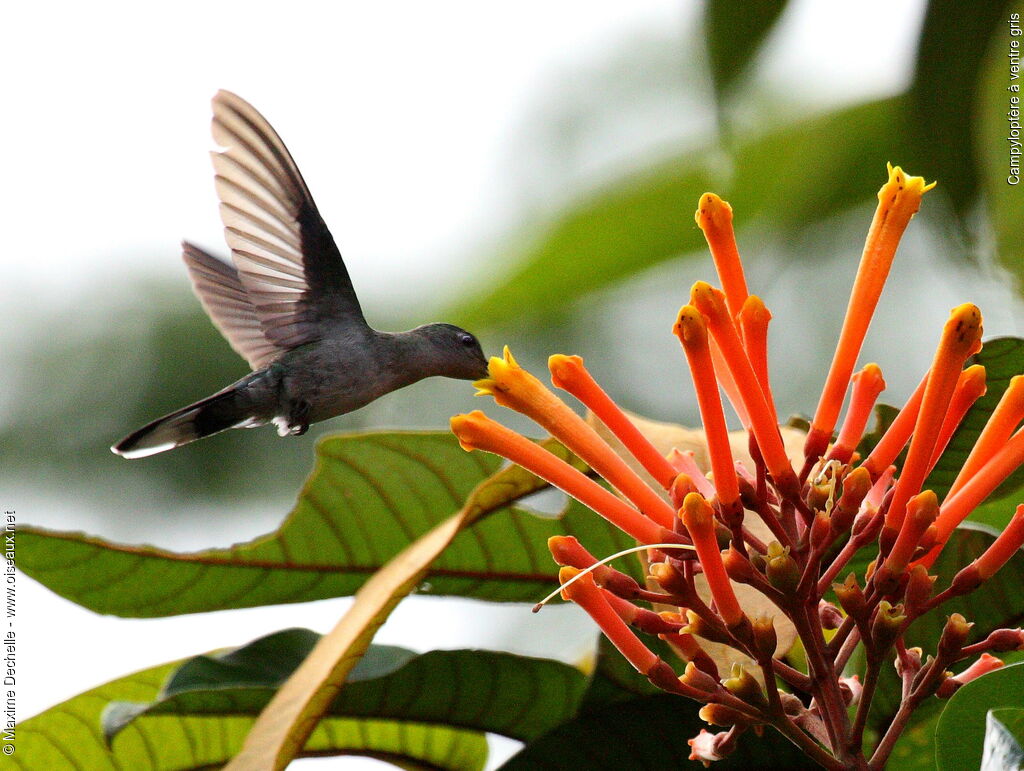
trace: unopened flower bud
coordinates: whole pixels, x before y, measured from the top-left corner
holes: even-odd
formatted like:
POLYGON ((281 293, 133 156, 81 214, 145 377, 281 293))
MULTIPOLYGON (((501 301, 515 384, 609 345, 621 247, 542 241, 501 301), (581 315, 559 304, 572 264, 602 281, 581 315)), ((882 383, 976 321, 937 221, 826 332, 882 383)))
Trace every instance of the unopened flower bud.
POLYGON ((862 590, 857 581, 855 574, 851 572, 842 584, 833 584, 833 589, 842 607, 848 615, 857 618, 864 614, 866 607, 866 600, 862 590))
POLYGON ((847 707, 854 706, 859 703, 863 688, 858 675, 839 679, 840 692, 847 707))
POLYGON ((936 693, 941 698, 946 698, 962 686, 980 677, 1004 666, 1003 661, 987 653, 982 653, 978 659, 958 675, 946 678, 940 685, 936 693))
POLYGON ((946 662, 955 660, 967 639, 973 624, 968 622, 960 613, 954 613, 949 616, 941 634, 937 649, 937 654, 940 661, 946 662))
POLYGON ((831 539, 831 525, 829 516, 822 512, 817 512, 811 526, 810 537, 810 545, 814 550, 824 549, 831 539))
POLYGON ((1004 628, 993 631, 987 639, 990 649, 996 652, 1003 652, 1015 650, 1024 650, 1024 631, 1020 628, 1014 629, 1004 628))
POLYGON ((928 575, 927 568, 922 564, 917 564, 911 570, 907 580, 904 597, 905 606, 908 613, 916 615, 917 611, 923 608, 931 597, 935 581, 937 577, 928 575))
POLYGON ((679 473, 673 481, 670 487, 669 494, 673 505, 677 510, 682 507, 682 502, 689 493, 699 491, 692 477, 686 473, 679 473))
POLYGON ((894 661, 894 665, 897 673, 902 678, 906 673, 915 674, 920 670, 922 661, 923 650, 919 647, 911 647, 906 650, 905 657, 901 656, 897 656, 894 661))
POLYGON ((760 684, 747 670, 737 663, 732 666, 731 676, 723 681, 722 685, 732 694, 751 705, 760 708, 766 707, 767 702, 760 684))
POLYGON ((826 630, 831 630, 838 629, 844 620, 844 616, 836 606, 824 600, 820 600, 818 610, 819 618, 822 628, 826 630))
POLYGON ((690 687, 704 692, 710 695, 715 693, 720 690, 721 686, 717 679, 716 679, 704 671, 693 662, 688 662, 685 668, 683 675, 678 678, 681 683, 690 687))
POLYGON ((772 541, 768 546, 768 553, 766 561, 766 577, 771 585, 786 595, 792 595, 796 590, 799 584, 801 576, 801 570, 795 559, 790 554, 789 547, 784 547, 776 541, 772 541))
POLYGON ((767 661, 774 657, 778 644, 778 640, 773 618, 768 615, 760 615, 752 621, 752 635, 757 655, 760 661, 767 661))
POLYGON ((872 486, 870 474, 866 468, 860 467, 850 472, 844 479, 842 485, 842 492, 831 513, 831 526, 835 535, 839 535, 848 531, 851 527, 862 503, 872 486))
POLYGON ((691 589, 685 578, 680 571, 676 569, 672 562, 650 564, 649 569, 649 574, 667 593, 680 597, 690 597, 691 589))
POLYGON ((727 727, 735 725, 748 725, 752 722, 748 717, 733 709, 717 703, 710 703, 701 708, 698 713, 699 717, 706 722, 712 725, 727 727))
POLYGON ((971 562, 957 573, 952 580, 950 587, 950 592, 955 596, 961 596, 971 592, 982 584, 982 578, 975 562, 971 562))
POLYGON ((686 610, 686 616, 688 624, 680 631, 684 633, 698 636, 711 641, 729 645, 735 644, 732 638, 721 629, 711 625, 691 610, 686 610))
POLYGON ((727 573, 732 580, 741 583, 751 584, 755 579, 755 571, 749 560, 731 545, 728 549, 722 553, 722 559, 727 573))
POLYGON ((724 732, 713 734, 702 728, 697 736, 686 741, 691 749, 688 759, 692 761, 701 761, 705 767, 709 766, 711 762, 722 760, 725 756, 721 754, 716 746, 716 741, 719 736, 723 736, 729 732, 724 732))
POLYGON ((907 617, 903 613, 903 606, 899 604, 893 607, 889 602, 882 600, 878 605, 871 627, 872 639, 879 650, 887 650, 895 641, 901 632, 907 617))

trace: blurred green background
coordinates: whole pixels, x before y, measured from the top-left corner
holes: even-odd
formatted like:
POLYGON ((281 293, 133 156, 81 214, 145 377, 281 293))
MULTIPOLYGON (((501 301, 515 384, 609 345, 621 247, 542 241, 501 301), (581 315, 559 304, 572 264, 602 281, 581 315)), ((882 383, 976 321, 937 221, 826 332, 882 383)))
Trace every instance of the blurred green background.
MULTIPOLYGON (((773 386, 781 415, 814 410, 887 161, 939 183, 908 230, 860 360, 879 362, 889 387, 882 400, 899 405, 926 369, 949 307, 970 300, 983 307, 987 335, 1024 335, 1024 193, 1008 184, 1009 16, 1023 3, 869 2, 850 7, 814 2, 653 2, 524 4, 512 10, 472 3, 398 4, 377 10, 298 3, 287 15, 271 3, 184 4, 164 16, 123 4, 60 15, 50 40, 31 33, 1 56, 30 73, 11 86, 18 117, 4 125, 13 181, 4 193, 13 239, 3 257, 0 416, 0 490, 25 522, 187 550, 248 539, 279 524, 312 464, 314 439, 326 432, 388 428, 445 428, 451 414, 494 406, 473 398, 469 383, 427 380, 295 438, 279 439, 273 430, 234 431, 152 458, 127 463, 106 448, 140 424, 219 389, 247 371, 202 313, 175 251, 183 235, 224 254, 207 160, 206 100, 219 86, 234 89, 267 115, 292 151, 345 255, 371 324, 392 330, 440 319, 473 329, 491 354, 508 343, 523 365, 541 371, 550 352, 578 353, 621 406, 653 418, 695 425, 698 410, 671 323, 695 280, 714 280, 712 263, 692 216, 699 194, 712 189, 732 203, 749 285, 775 314, 769 336, 773 386), (101 182, 122 189, 117 199, 96 191, 101 182), (182 39, 191 40, 191 59, 182 60, 182 39)), ((88 646, 74 654, 39 616, 84 630, 84 612, 38 593, 24 617, 40 644, 32 672, 43 673, 60 657, 70 670, 96 658, 88 646)), ((531 650, 570 656, 554 640, 574 618, 554 611, 533 627, 476 608, 477 625, 531 650)), ((179 639, 174 652, 143 652, 138 665, 195 652, 200 629, 168 621, 108 623, 103 640, 179 639)), ((82 689, 66 674, 39 707, 82 689)), ((19 29, 42 29, 46 10, 24 8, 19 29)), ((78 678, 88 685, 130 667, 105 653, 114 668, 78 678)), ((438 629, 458 625, 428 599, 438 629)), ((209 645, 242 643, 221 633, 209 645)))

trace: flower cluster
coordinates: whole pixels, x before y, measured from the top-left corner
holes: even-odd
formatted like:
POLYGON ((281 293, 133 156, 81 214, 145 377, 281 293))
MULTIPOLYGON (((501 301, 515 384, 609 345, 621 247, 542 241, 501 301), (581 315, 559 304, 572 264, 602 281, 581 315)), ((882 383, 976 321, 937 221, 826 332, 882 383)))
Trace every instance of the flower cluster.
POLYGON ((452 428, 464 448, 502 455, 566 492, 644 546, 644 584, 600 561, 573 537, 552 537, 548 547, 559 566, 563 597, 580 605, 635 668, 661 689, 702 702, 701 718, 727 730, 693 737, 691 758, 709 763, 727 755, 745 730, 773 726, 825 768, 881 768, 915 707, 929 695, 948 696, 965 682, 1000 665, 988 652, 1024 648, 1021 629, 1001 629, 969 645, 969 622, 952 613, 934 652, 906 646, 903 636, 914 621, 948 599, 971 591, 1001 568, 1024 541, 1024 504, 1002 534, 940 592, 929 570, 958 524, 1024 461, 1024 377, 1014 377, 943 500, 922 485, 969 408, 985 391, 984 367, 964 365, 981 348, 982 316, 971 303, 954 308, 943 329, 929 372, 869 453, 857 453, 872 409, 885 384, 875 363, 854 372, 861 347, 903 232, 931 186, 891 165, 861 259, 835 354, 797 464, 783 442, 768 375, 767 336, 770 314, 761 300, 748 292, 733 232, 731 206, 710 192, 701 197, 695 218, 710 247, 723 289, 698 281, 672 327, 689 363, 706 440, 710 474, 703 473, 691 452, 660 452, 591 377, 579 356, 554 355, 548 360, 553 385, 577 398, 625 447, 636 463, 623 459, 594 428, 511 356, 491 359, 488 378, 477 383, 479 393, 531 418, 584 461, 608 487, 478 411, 452 418, 452 428), (902 680, 902 706, 871 755, 862 748, 866 718, 882 665, 893 660, 902 680), (791 623, 806 650, 807 672, 779 660, 779 622, 791 623), (737 461, 727 428, 722 392, 749 435, 750 461, 737 461), (761 593, 778 613, 750 615, 736 595, 741 583, 761 593), (686 662, 682 673, 654 653, 638 633, 660 637, 686 662), (835 580, 862 548, 878 550, 865 574, 835 580), (723 659, 709 652, 714 642, 741 652, 751 664, 723 671, 723 659), (843 675, 857 646, 864 648, 864 677, 843 675), (955 677, 946 668, 963 659, 978 660, 955 677), (899 472, 894 462, 906 448, 899 472))

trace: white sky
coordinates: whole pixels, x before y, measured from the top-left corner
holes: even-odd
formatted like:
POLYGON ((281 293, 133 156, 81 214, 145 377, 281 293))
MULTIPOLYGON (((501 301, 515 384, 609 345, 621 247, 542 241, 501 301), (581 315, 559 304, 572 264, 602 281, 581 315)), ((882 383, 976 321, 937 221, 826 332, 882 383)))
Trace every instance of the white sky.
MULTIPOLYGON (((515 212, 502 176, 514 167, 515 134, 548 93, 549 84, 594 64, 613 46, 636 35, 676 33, 681 47, 691 44, 687 31, 699 16, 699 5, 658 0, 532 2, 515 3, 445 2, 319 3, 304 2, 18 3, 6 7, 0 66, 6 77, 0 143, 5 152, 0 200, 5 234, 0 259, 0 301, 6 309, 3 337, 14 340, 29 318, 21 312, 59 307, 90 283, 128 269, 184 278, 176 247, 183 236, 222 249, 209 160, 209 99, 219 87, 234 90, 262 110, 288 143, 343 251, 356 283, 380 301, 392 286, 406 298, 421 284, 438 287, 450 258, 458 265, 475 245, 514 227, 515 212)), ((19 717, 25 718, 90 686, 139 668, 296 624, 327 630, 345 601, 152 621, 123 621, 94 615, 63 602, 23 577, 19 582, 19 717)), ((906 82, 922 3, 867 2, 839 4, 795 2, 768 50, 772 63, 761 76, 763 86, 807 95, 818 107, 898 91, 906 82), (896 52, 887 61, 877 51, 896 52)), ((486 642, 485 630, 468 631, 439 603, 407 603, 384 629, 380 641, 446 647, 486 642)), ((522 614, 524 649, 539 654, 554 647, 565 657, 579 652, 582 637, 554 641, 530 638, 529 613, 522 614)), ((33 517, 18 501, 0 501, 21 511, 25 523, 33 517)), ((93 293, 88 302, 103 304, 103 293, 93 293)))

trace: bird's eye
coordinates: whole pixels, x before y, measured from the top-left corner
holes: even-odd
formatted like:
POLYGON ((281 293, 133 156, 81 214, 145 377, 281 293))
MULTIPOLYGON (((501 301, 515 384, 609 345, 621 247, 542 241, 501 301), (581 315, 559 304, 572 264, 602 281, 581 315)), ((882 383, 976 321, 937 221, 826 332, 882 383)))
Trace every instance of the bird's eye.
POLYGON ((467 333, 464 333, 459 336, 459 340, 462 345, 466 347, 473 347, 476 343, 476 339, 472 335, 467 333))

